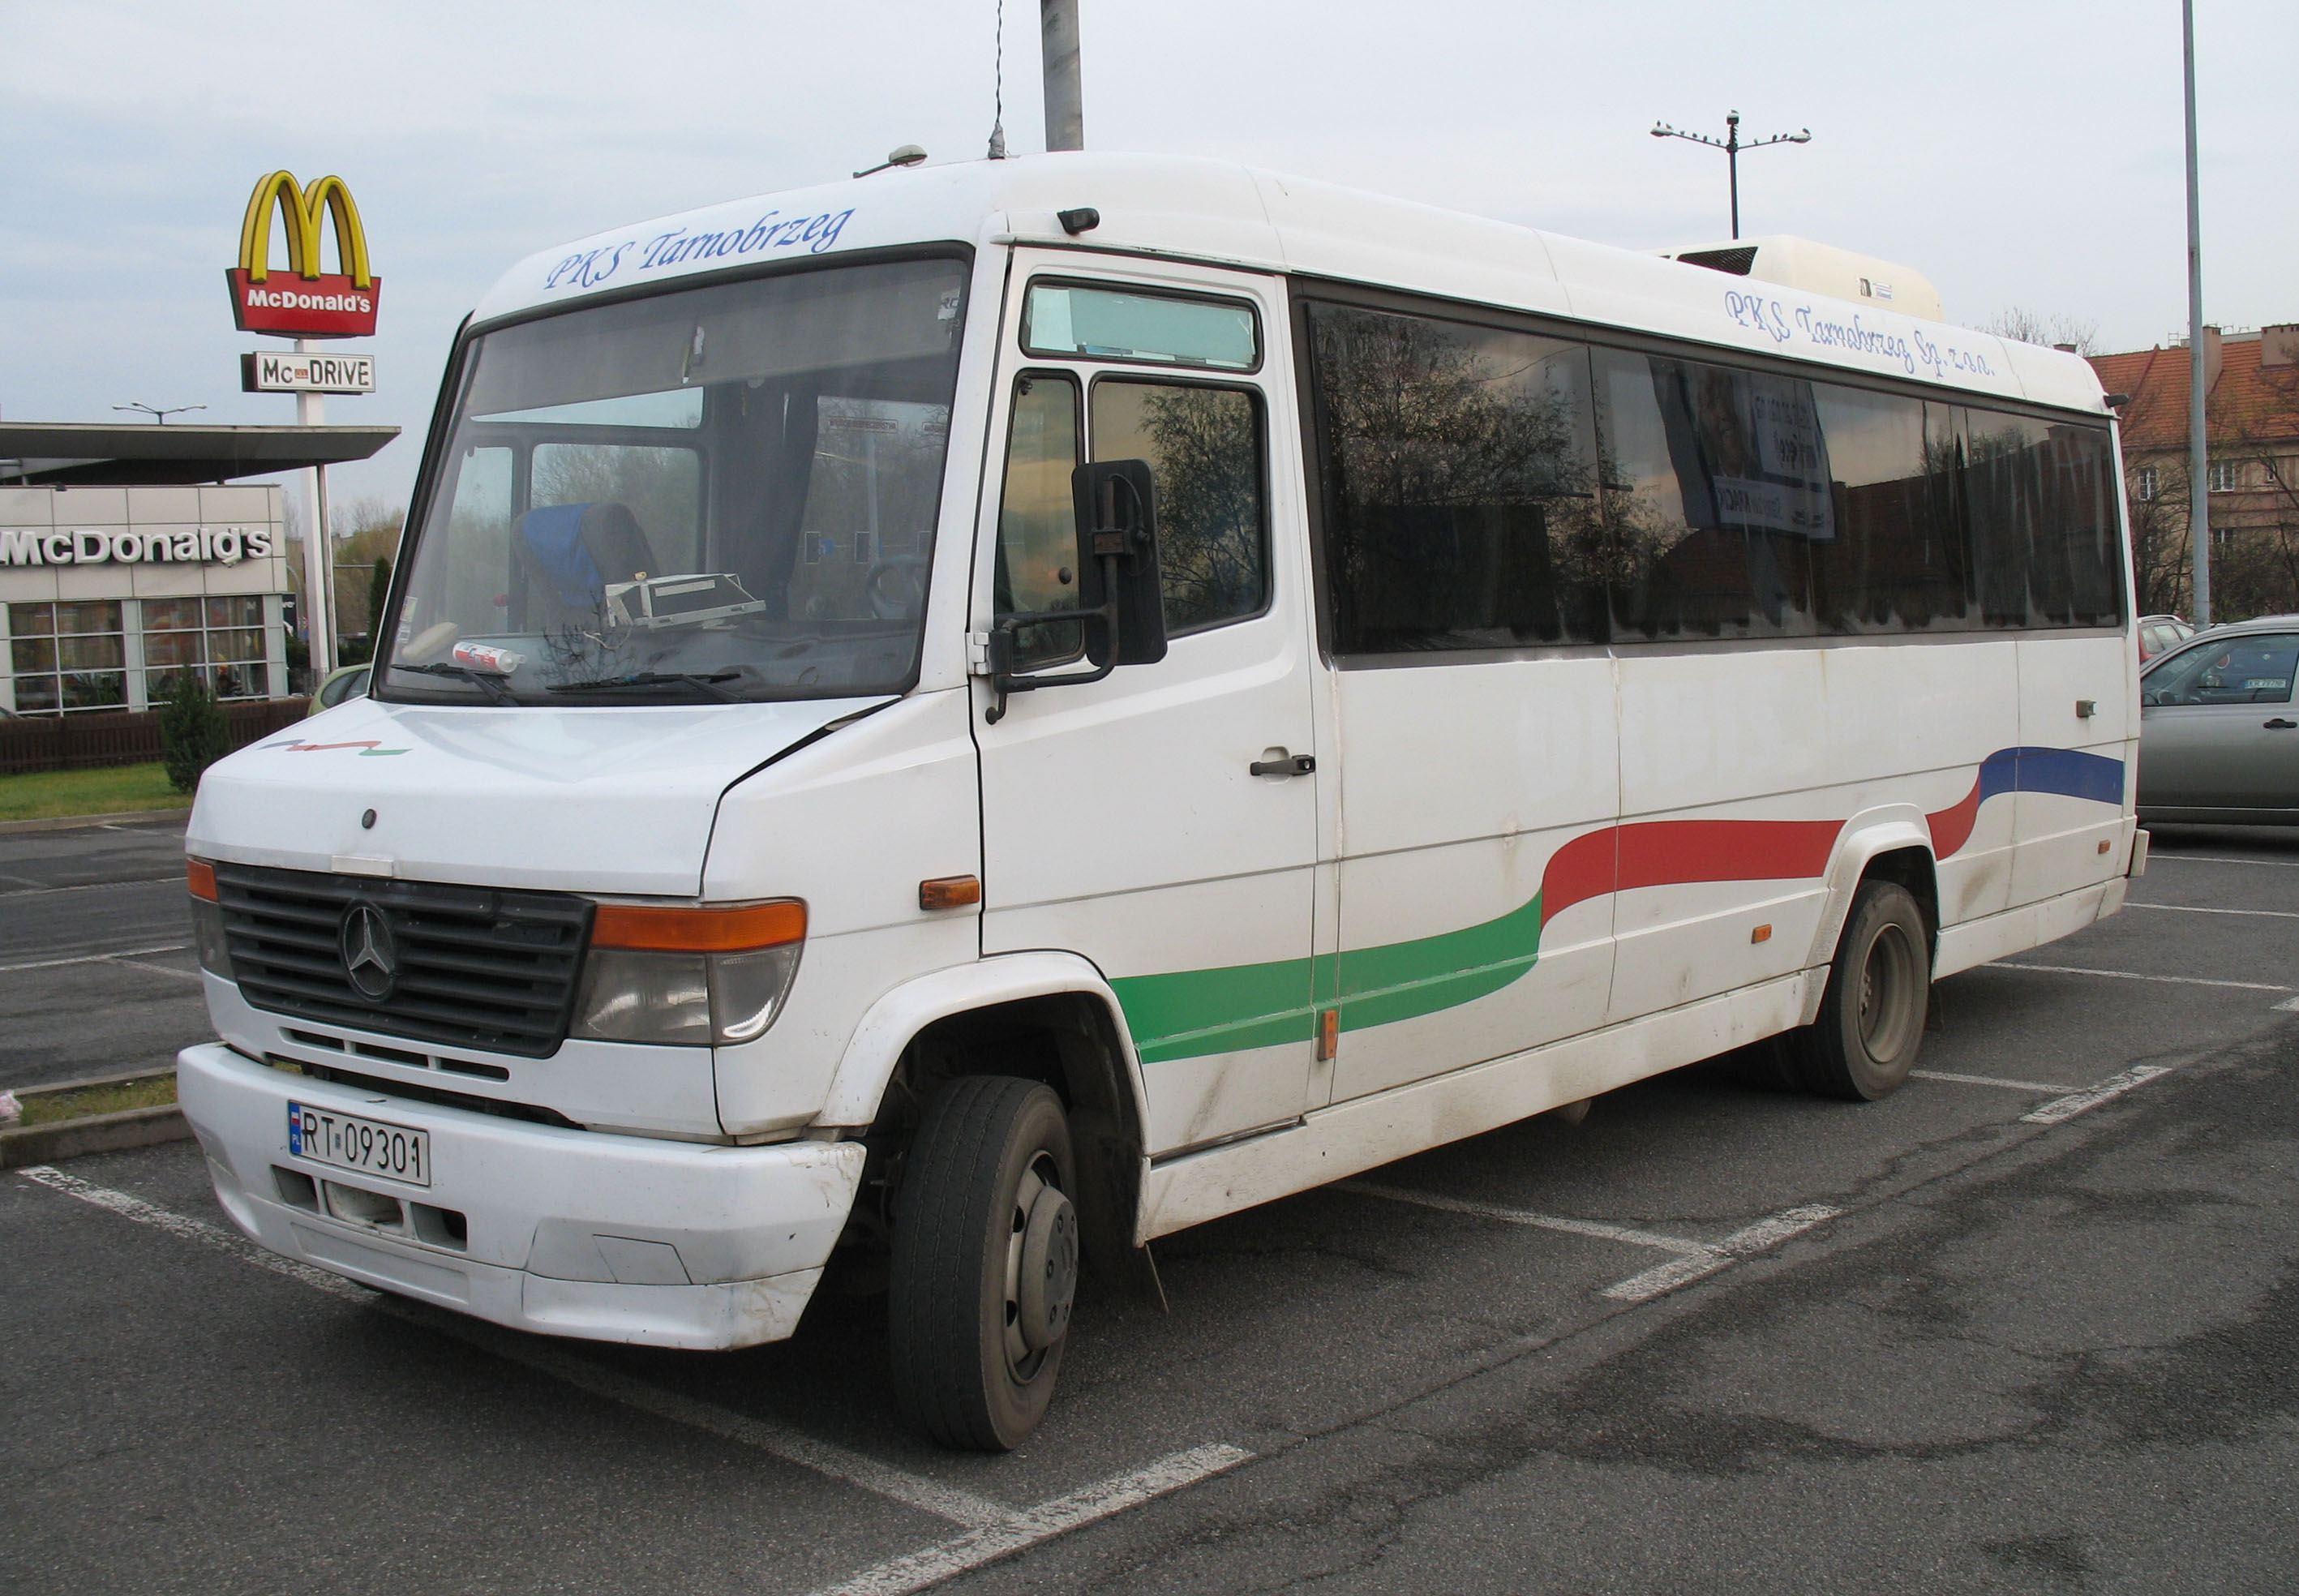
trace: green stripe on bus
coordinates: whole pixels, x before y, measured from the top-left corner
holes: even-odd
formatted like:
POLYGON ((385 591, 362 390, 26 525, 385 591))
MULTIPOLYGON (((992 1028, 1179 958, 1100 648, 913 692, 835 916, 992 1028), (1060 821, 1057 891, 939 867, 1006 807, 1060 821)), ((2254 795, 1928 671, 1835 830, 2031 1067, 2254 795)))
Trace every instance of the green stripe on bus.
POLYGON ((1440 1011, 1502 990, 1537 963, 1541 925, 1541 900, 1538 894, 1524 905, 1487 922, 1452 932, 1332 955, 1116 979, 1112 984, 1144 1062, 1157 1062, 1312 1040, 1320 1009, 1338 1006, 1343 1030, 1365 1029, 1440 1011))

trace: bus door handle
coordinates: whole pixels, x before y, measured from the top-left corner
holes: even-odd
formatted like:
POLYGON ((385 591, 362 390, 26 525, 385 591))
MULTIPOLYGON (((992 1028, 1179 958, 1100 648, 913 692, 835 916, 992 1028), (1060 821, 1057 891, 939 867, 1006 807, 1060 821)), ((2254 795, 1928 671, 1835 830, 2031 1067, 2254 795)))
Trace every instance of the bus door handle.
POLYGON ((2263 729, 2299 729, 2299 722, 2278 717, 2268 720, 2263 723, 2263 729))
POLYGON ((1253 761, 1249 767, 1249 774, 1255 777, 1290 777, 1313 774, 1315 769, 1314 755, 1288 755, 1282 748, 1273 751, 1280 756, 1274 759, 1253 761))

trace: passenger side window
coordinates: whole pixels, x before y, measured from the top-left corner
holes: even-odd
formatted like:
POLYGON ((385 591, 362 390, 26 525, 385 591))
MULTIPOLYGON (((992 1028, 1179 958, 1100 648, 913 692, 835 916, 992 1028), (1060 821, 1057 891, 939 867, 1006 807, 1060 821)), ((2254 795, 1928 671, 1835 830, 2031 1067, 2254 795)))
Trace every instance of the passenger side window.
POLYGON ((1269 593, 1262 420, 1257 395, 1247 389, 1102 378, 1091 389, 1092 453, 1095 460, 1146 459, 1155 473, 1158 538, 1166 625, 1170 636, 1201 630, 1261 612, 1269 593))
POLYGON ((1828 450, 1809 381, 1600 348, 1595 354, 1607 522, 1615 545, 1612 614, 1615 639, 1809 636, 1816 630, 1812 607, 1812 549, 1837 535, 1828 450))
POLYGON ((1348 655, 1604 642, 1607 551, 1597 503, 1596 455, 1585 347, 1542 337, 1341 305, 1313 303, 1308 312, 1317 408, 1325 571, 1334 653, 1348 655))
POLYGON ((2253 635, 2195 647, 2152 671, 2144 686, 2143 701, 2151 706, 2286 703, 2291 702, 2295 665, 2299 665, 2299 635, 2253 635))
POLYGON ((1828 538, 1814 541, 1812 553, 1815 609, 1822 634, 1838 636, 1963 629, 1977 623, 1971 611, 1968 547, 1955 508, 1956 433, 1953 409, 1907 397, 1814 383, 1818 418, 1833 479, 1835 521, 1828 538))
MULTIPOLYGON (((1000 612, 1041 612, 1077 607, 1075 524, 1071 478, 1080 459, 1078 384, 1062 374, 1032 373, 1017 378, 1012 409, 993 576, 995 609, 1000 612)), ((1083 650, 1083 627, 1074 622, 1022 628, 1017 635, 1017 662, 1031 667, 1073 657, 1083 650)))

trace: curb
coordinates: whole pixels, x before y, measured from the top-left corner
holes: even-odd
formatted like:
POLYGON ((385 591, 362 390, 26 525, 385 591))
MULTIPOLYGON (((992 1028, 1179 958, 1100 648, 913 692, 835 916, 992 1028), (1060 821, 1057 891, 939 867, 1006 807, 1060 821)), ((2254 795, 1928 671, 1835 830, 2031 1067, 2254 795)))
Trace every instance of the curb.
POLYGON ((87 827, 109 824, 145 822, 188 817, 191 807, 187 804, 180 807, 157 810, 0 821, 0 835, 87 827))
POLYGON ((0 1131, 0 1170, 52 1162, 93 1153, 128 1150, 190 1138, 193 1134, 178 1106, 170 1104, 120 1111, 51 1124, 0 1131))

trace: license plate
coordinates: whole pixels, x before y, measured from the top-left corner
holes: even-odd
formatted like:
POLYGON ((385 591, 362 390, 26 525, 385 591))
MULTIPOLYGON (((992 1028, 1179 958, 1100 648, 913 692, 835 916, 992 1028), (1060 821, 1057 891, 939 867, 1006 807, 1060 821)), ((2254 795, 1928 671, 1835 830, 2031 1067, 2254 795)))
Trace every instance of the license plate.
POLYGON ((427 1132, 370 1120, 290 1101, 287 1105, 288 1143, 291 1154, 344 1169, 381 1176, 426 1187, 432 1184, 427 1132))

